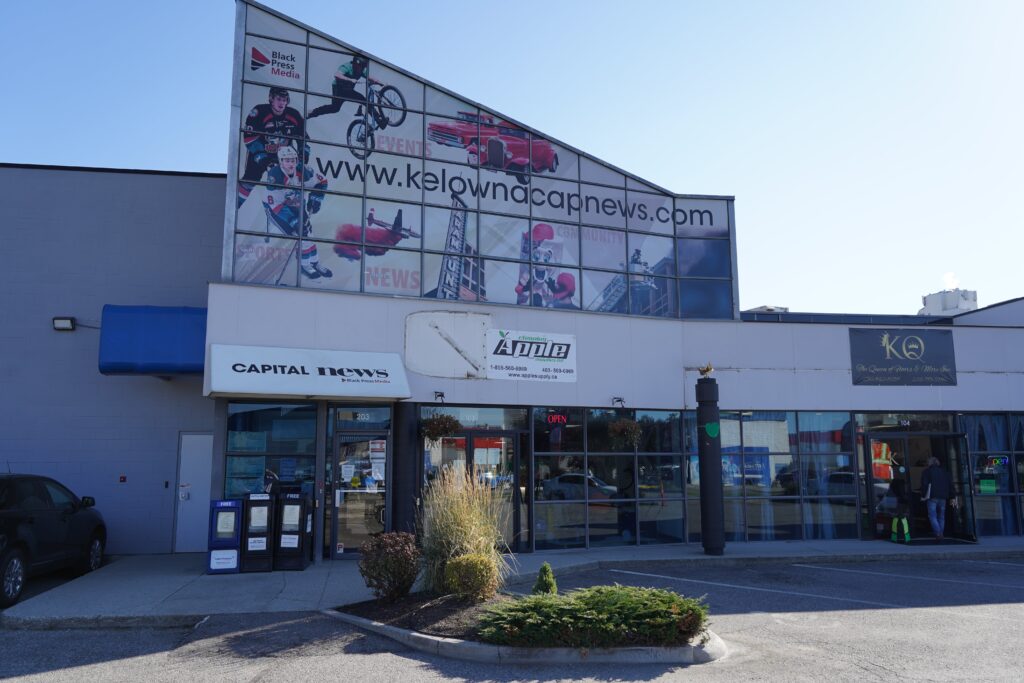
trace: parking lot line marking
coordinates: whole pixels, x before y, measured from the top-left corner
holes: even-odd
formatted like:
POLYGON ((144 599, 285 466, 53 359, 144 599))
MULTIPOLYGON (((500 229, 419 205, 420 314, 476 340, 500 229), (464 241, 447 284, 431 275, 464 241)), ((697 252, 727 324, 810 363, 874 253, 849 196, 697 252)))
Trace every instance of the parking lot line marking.
POLYGON ((890 603, 870 601, 807 593, 747 586, 718 582, 683 578, 679 577, 653 574, 624 570, 613 570, 608 571, 616 573, 694 583, 754 591, 797 596, 853 603, 878 607, 890 608, 897 606, 890 603))
MULTIPOLYGON (((924 606, 909 605, 892 602, 878 602, 798 592, 747 586, 671 576, 612 569, 609 573, 616 573, 709 585, 761 592, 800 596, 814 598, 867 605, 889 609, 926 609, 933 612, 944 613, 954 616, 976 618, 991 621, 1004 621, 1019 625, 1019 618, 1008 619, 1003 617, 959 611, 953 609, 924 606)), ((812 565, 792 565, 813 568, 819 568, 812 565)))
POLYGON ((858 570, 802 564, 792 564, 791 566, 796 567, 813 569, 825 571, 830 571, 881 576, 889 578, 897 578, 918 581, 930 581, 965 585, 1006 588, 1024 590, 1024 585, 1017 585, 990 583, 939 578, 871 571, 865 570, 858 570))
POLYGON ((1019 563, 992 561, 965 560, 964 560, 961 561, 965 562, 976 563, 997 565, 1017 567, 1018 568, 1024 567, 1024 564, 1019 563))

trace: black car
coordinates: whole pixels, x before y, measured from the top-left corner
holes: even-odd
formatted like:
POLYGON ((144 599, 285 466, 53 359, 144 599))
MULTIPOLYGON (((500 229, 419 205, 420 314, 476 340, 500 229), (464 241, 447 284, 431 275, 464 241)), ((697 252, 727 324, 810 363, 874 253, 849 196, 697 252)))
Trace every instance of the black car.
POLYGON ((26 578, 30 575, 72 566, 91 572, 101 566, 107 538, 105 524, 101 515, 94 507, 95 501, 87 496, 80 499, 62 485, 50 478, 32 475, 0 474, 0 607, 10 606, 20 598, 26 578))

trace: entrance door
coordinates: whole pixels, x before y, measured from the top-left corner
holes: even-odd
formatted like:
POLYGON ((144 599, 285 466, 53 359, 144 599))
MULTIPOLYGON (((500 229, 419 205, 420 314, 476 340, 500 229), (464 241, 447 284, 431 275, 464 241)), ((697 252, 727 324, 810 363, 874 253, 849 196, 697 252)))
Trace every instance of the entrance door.
POLYGON ((874 516, 875 537, 888 539, 891 535, 894 510, 886 504, 889 492, 903 498, 912 539, 930 539, 934 536, 928 520, 926 503, 922 499, 921 478, 928 465, 929 457, 935 457, 951 478, 956 496, 948 501, 946 507, 945 534, 947 538, 968 541, 976 541, 973 513, 973 495, 963 437, 959 435, 874 435, 869 435, 869 447, 865 455, 869 496, 868 505, 874 516))
POLYGON ((361 435, 339 433, 335 435, 331 466, 331 558, 338 559, 357 556, 360 545, 374 534, 385 531, 388 526, 386 498, 387 478, 388 438, 386 434, 361 435))
POLYGON ((180 434, 174 548, 173 552, 206 552, 208 544, 207 528, 210 511, 211 488, 213 453, 213 434, 180 434))
POLYGON ((523 505, 519 499, 521 495, 516 479, 519 455, 517 434, 513 432, 473 432, 466 435, 442 438, 437 448, 430 450, 430 458, 425 479, 428 484, 440 467, 451 467, 459 471, 469 473, 481 483, 486 483, 501 495, 506 505, 503 539, 514 552, 528 547, 526 539, 517 538, 516 529, 521 529, 521 509, 523 505))

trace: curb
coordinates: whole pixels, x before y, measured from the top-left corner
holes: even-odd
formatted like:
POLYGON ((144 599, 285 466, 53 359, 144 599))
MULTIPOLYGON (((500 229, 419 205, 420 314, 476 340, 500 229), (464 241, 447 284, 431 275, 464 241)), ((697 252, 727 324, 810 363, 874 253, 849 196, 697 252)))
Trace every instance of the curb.
POLYGON ((491 645, 484 643, 430 635, 404 629, 333 610, 322 610, 323 614, 357 627, 384 636, 422 652, 460 660, 484 663, 535 664, 563 664, 604 663, 688 665, 706 663, 727 657, 728 648, 719 636, 709 630, 706 644, 677 647, 636 647, 589 649, 561 648, 523 648, 491 645))
POLYGON ((0 618, 0 630, 66 630, 111 629, 174 628, 194 628, 208 616, 206 615, 167 615, 121 616, 67 617, 22 617, 3 614, 0 618))

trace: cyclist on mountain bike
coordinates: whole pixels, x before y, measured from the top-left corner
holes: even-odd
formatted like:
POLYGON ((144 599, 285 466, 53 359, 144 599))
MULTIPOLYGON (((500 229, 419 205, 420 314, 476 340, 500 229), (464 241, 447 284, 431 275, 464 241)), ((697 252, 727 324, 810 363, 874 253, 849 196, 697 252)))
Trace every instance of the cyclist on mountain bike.
POLYGON ((339 112, 345 100, 353 100, 360 103, 360 112, 367 101, 365 95, 355 89, 356 83, 364 77, 371 84, 381 83, 369 77, 368 73, 368 60, 365 56, 353 55, 351 61, 342 63, 335 74, 332 89, 333 96, 332 103, 315 108, 308 115, 307 120, 326 114, 339 112))

